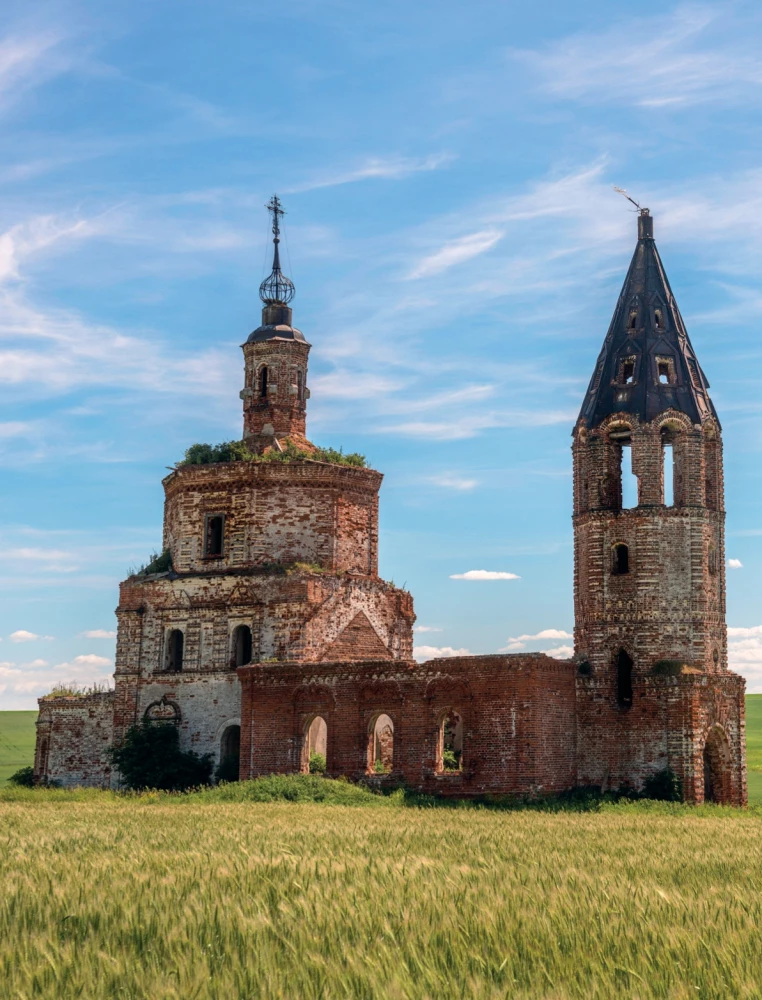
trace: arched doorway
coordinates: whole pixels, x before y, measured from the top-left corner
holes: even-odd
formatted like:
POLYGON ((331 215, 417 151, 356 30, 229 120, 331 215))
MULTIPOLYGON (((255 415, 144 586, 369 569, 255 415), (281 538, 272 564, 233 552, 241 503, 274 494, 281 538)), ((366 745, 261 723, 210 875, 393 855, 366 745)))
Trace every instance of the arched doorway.
POLYGON ((390 773, 393 769, 394 747, 394 722, 388 714, 380 713, 373 721, 370 727, 368 751, 367 772, 378 774, 390 773))
POLYGON ((220 761, 216 774, 217 780, 227 782, 238 781, 240 766, 240 744, 241 728, 238 724, 228 726, 222 734, 220 746, 220 761))
POLYGON ((731 778, 731 760, 730 749, 725 732, 721 726, 715 726, 710 731, 703 749, 703 765, 704 801, 721 804, 730 803, 732 799, 731 778))
POLYGON ((302 773, 325 773, 327 761, 327 744, 328 730, 326 720, 321 716, 316 716, 306 726, 303 740, 302 749, 301 769, 302 773))

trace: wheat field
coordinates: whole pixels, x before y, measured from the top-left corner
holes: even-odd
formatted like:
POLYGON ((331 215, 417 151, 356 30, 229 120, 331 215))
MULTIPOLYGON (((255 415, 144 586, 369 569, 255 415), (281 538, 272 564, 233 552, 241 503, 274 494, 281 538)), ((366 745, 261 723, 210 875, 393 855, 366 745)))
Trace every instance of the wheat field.
POLYGON ((156 794, 127 798, 99 792, 1 791, 0 798, 0 996, 72 998, 334 998, 762 997, 762 812, 638 803, 609 805, 595 812, 498 811, 476 808, 409 808, 398 798, 365 800, 366 793, 347 789, 346 800, 358 805, 247 801, 245 786, 172 798, 156 794))

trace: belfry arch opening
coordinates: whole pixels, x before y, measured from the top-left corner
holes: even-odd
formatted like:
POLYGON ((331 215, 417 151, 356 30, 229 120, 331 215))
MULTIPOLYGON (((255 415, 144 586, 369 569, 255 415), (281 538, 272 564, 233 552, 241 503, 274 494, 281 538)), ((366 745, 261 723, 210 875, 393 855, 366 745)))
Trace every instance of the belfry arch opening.
POLYGON ((675 428, 666 424, 660 431, 661 447, 662 471, 662 502, 667 506, 673 506, 675 502, 675 464, 676 460, 675 445, 680 432, 675 428))
POLYGON ((628 709, 632 706, 633 700, 633 683, 632 679, 633 671, 633 660, 624 649, 620 649, 616 657, 617 702, 620 708, 624 709, 628 709))
POLYGON ((639 503, 639 481, 633 470, 632 460, 631 431, 629 425, 616 425, 610 428, 608 436, 610 442, 614 449, 614 477, 615 483, 614 494, 611 498, 612 505, 621 509, 635 509, 639 503))
POLYGON ((394 760, 394 723, 391 717, 385 713, 381 713, 373 719, 369 728, 368 758, 367 767, 368 773, 383 774, 392 772, 394 760))

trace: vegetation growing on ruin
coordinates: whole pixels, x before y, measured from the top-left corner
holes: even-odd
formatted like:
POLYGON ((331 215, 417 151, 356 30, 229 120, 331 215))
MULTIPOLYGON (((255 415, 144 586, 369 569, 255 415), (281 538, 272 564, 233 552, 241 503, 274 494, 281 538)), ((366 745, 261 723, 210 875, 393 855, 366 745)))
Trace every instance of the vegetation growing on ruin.
POLYGON ((597 812, 498 812, 477 807, 402 808, 401 793, 387 799, 355 786, 304 774, 297 782, 269 778, 265 786, 288 783, 296 801, 257 801, 247 793, 256 783, 232 784, 190 795, 151 793, 127 798, 94 791, 65 792, 13 789, 0 791, 0 828, 5 832, 0 861, 0 982, 7 997, 245 997, 471 998, 664 998, 757 996, 762 974, 759 928, 762 924, 760 812, 648 803, 604 805, 597 812), (298 801, 308 787, 339 789, 354 806, 298 801))
POLYGON ((144 721, 127 729, 123 742, 108 749, 107 754, 111 764, 117 768, 126 787, 133 790, 152 789, 179 791, 210 783, 213 767, 212 756, 208 754, 201 756, 192 751, 181 751, 179 744, 179 734, 175 724, 144 721))
POLYGON ((270 448, 263 454, 252 452, 243 441, 229 441, 214 445, 199 443, 193 444, 187 449, 183 460, 177 463, 177 467, 188 465, 201 465, 242 461, 262 463, 273 462, 285 462, 314 461, 337 465, 368 468, 366 457, 358 453, 344 454, 342 449, 315 447, 312 451, 301 448, 290 441, 281 444, 281 450, 270 448))
POLYGON ((81 685, 74 682, 63 682, 53 686, 53 688, 46 694, 41 696, 42 700, 46 700, 65 697, 82 697, 108 693, 114 689, 106 682, 94 682, 88 685, 81 685))

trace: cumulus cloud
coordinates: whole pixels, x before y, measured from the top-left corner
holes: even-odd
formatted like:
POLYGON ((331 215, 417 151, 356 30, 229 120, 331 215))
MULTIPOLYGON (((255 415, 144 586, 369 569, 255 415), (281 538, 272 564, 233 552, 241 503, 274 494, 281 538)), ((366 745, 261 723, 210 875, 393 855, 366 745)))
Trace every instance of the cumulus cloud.
POLYGON ((63 669, 71 666, 78 667, 93 667, 110 666, 112 661, 109 658, 94 654, 85 654, 76 656, 70 663, 57 664, 56 669, 63 669))
MULTIPOLYGON (((517 652, 525 649, 528 642, 541 643, 554 640, 574 638, 572 633, 561 629, 549 628, 534 634, 523 634, 517 637, 509 637, 505 646, 498 650, 498 652, 505 653, 517 652)), ((557 647, 555 651, 551 650, 544 651, 551 655, 567 656, 572 654, 565 652, 573 648, 565 645, 557 647)))
POLYGON ((413 654, 416 660, 423 661, 434 658, 445 658, 471 655, 469 650, 465 648, 457 649, 448 646, 442 647, 438 647, 426 645, 414 646, 413 654))
POLYGON ((419 625, 414 627, 414 632, 426 633, 435 632, 440 632, 443 630, 440 628, 431 626, 419 625))
POLYGON ((102 629, 96 629, 92 630, 87 630, 79 634, 82 637, 93 639, 108 639, 115 638, 117 633, 113 631, 102 629))
POLYGON ((450 575, 450 579, 460 580, 477 581, 512 580, 520 579, 520 576, 509 572, 502 571, 470 570, 463 573, 450 575))
POLYGON ((48 639, 53 638, 49 636, 44 636, 22 629, 13 632, 9 637, 12 642, 18 643, 38 640, 43 638, 48 639))
POLYGON ((574 648, 570 645, 561 645, 544 651, 545 655, 561 659, 568 659, 574 654, 574 648))
POLYGON ((741 560, 733 558, 729 558, 727 561, 728 568, 733 569, 738 569, 743 568, 743 564, 741 560))

